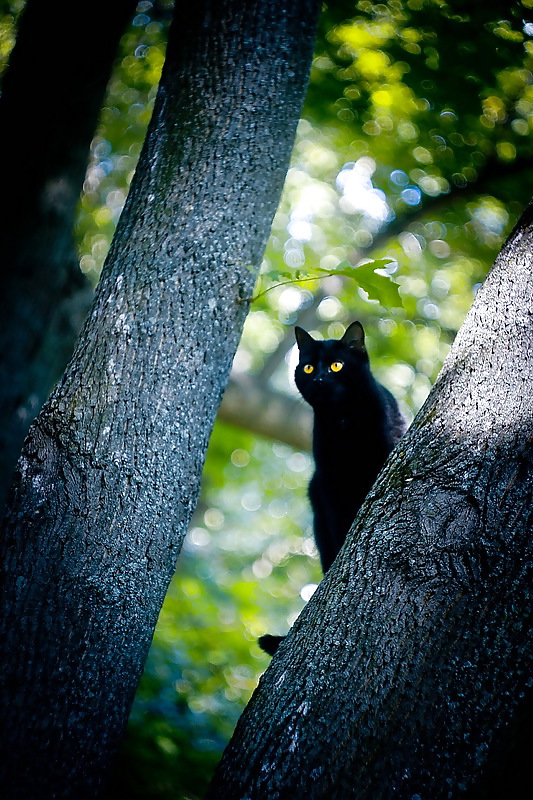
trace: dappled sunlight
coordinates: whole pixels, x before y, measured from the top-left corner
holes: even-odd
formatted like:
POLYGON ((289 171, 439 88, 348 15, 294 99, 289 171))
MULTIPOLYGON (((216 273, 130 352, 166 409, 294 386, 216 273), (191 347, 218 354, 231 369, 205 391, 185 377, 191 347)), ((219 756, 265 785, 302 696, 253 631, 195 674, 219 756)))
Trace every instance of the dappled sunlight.
POLYGON ((370 157, 363 157, 353 164, 346 164, 338 175, 336 180, 338 186, 342 192, 342 196, 339 201, 339 208, 347 214, 362 213, 367 224, 377 229, 390 215, 390 210, 386 202, 386 196, 384 192, 374 187, 371 179, 376 169, 376 163, 370 157))
MULTIPOLYGON (((132 713, 129 745, 131 762, 163 763, 169 775, 181 761, 205 783, 269 659, 255 643, 263 633, 285 634, 323 578, 314 541, 307 487, 314 468, 309 448, 310 417, 292 379, 298 356, 293 327, 300 324, 317 339, 340 338, 352 320, 362 321, 374 376, 395 395, 406 419, 411 422, 427 398, 467 312, 498 251, 532 193, 528 182, 533 160, 533 24, 522 19, 514 2, 508 19, 479 19, 480 9, 449 16, 443 3, 374 3, 368 0, 353 6, 354 20, 340 20, 334 4, 324 4, 324 30, 317 44, 308 93, 285 182, 253 297, 238 300, 250 304, 231 376, 258 393, 257 415, 275 418, 267 434, 251 433, 237 413, 231 424, 219 417, 208 450, 200 497, 157 628, 146 670, 132 713), (295 446, 273 411, 279 400, 289 401, 288 428, 306 431, 295 446)), ((76 232, 81 271, 96 285, 127 197, 154 105, 164 59, 171 2, 140 2, 122 43, 91 148, 79 208, 76 232)), ((21 0, 0 17, 0 78, 13 44, 21 0)), ((519 397, 507 418, 498 422, 500 432, 525 421, 519 397)), ((479 392, 466 398, 473 408, 485 401, 479 392)), ((479 346, 493 346, 497 333, 492 333, 479 346)), ((249 225, 247 207, 236 224, 249 225)))
POLYGON ((93 283, 97 282, 133 177, 148 124, 151 117, 166 50, 165 38, 169 19, 164 12, 164 6, 171 7, 171 2, 164 2, 159 10, 160 18, 154 20, 152 2, 141 3, 137 6, 140 11, 133 19, 131 27, 124 35, 121 45, 123 55, 109 86, 101 116, 100 128, 95 137, 91 149, 91 156, 81 199, 77 225, 81 251, 80 262, 82 270, 93 283))

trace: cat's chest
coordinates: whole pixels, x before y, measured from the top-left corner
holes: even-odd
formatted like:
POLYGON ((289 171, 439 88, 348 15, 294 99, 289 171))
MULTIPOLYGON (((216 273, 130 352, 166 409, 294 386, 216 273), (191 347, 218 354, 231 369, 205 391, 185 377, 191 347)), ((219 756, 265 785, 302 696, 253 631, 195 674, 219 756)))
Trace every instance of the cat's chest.
POLYGON ((348 469, 353 473, 359 464, 368 466, 376 460, 383 459, 387 453, 384 430, 381 421, 377 418, 367 416, 362 419, 351 417, 342 417, 321 419, 315 415, 315 421, 313 437, 313 451, 315 463, 318 469, 324 471, 333 470, 337 473, 341 470, 348 469))
POLYGON ((313 449, 315 461, 330 462, 348 461, 359 448, 362 436, 357 424, 352 419, 340 417, 334 420, 321 421, 315 417, 315 422, 313 436, 313 449))

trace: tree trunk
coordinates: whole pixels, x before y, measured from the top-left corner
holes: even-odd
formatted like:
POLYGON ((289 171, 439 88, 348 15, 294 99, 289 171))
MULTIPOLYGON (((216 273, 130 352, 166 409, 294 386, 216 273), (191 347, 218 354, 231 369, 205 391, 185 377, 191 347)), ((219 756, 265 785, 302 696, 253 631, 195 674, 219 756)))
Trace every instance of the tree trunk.
POLYGON ((225 0, 201 0, 177 6, 155 110, 136 174, 104 270, 95 301, 63 379, 30 429, 17 469, 15 487, 3 531, 4 592, 1 618, 1 705, 5 722, 2 746, 2 787, 10 798, 84 798, 96 795, 102 774, 121 737, 161 605, 197 495, 207 442, 247 311, 243 298, 250 297, 283 183, 309 70, 319 5, 315 0, 225 0))
POLYGON ((362 800, 432 798, 517 796, 511 791, 497 794, 492 778, 512 763, 512 749, 526 733, 527 688, 531 685, 530 603, 532 555, 531 531, 533 436, 531 389, 533 382, 533 212, 530 206, 515 229, 479 293, 424 407, 392 455, 357 517, 346 545, 277 653, 241 719, 212 784, 210 798, 362 800))
POLYGON ((57 0, 52 7, 40 0, 28 0, 21 18, 17 39, 4 80, 0 106, 0 152, 7 154, 2 163, 2 197, 0 219, 0 277, 2 284, 0 315, 0 514, 24 438, 31 422, 68 362, 77 336, 92 299, 93 291, 80 271, 73 233, 75 216, 89 157, 89 149, 121 36, 136 7, 136 0, 117 0, 106 8, 104 20, 94 29, 94 2, 73 3, 68 0, 57 0))

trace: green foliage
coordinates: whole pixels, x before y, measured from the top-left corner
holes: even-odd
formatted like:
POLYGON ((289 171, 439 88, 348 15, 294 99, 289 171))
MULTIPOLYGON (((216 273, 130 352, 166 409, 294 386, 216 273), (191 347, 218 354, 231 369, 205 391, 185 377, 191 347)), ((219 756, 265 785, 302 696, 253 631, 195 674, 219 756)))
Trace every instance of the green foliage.
POLYGON ((0 17, 0 77, 3 73, 8 63, 10 53, 14 45, 16 37, 16 26, 18 18, 24 4, 23 0, 14 0, 7 4, 7 7, 0 17))
POLYGON ((152 112, 166 49, 166 38, 173 3, 168 0, 159 0, 155 3, 145 1, 138 4, 137 13, 122 39, 114 73, 108 87, 108 92, 101 114, 100 125, 91 147, 91 157, 81 198, 77 227, 77 235, 81 254, 80 263, 82 271, 96 284, 117 223, 125 202, 152 112))
MULTIPOLYGON (((408 417, 421 406, 478 286, 533 190, 528 177, 533 161, 533 43, 532 0, 499 3, 453 0, 391 0, 383 2, 332 0, 324 6, 310 86, 281 202, 274 220, 257 289, 234 368, 259 377, 268 366, 302 312, 314 311, 310 324, 315 336, 338 337, 353 318, 363 321, 375 375, 395 393, 408 417)), ((306 487, 312 468, 310 456, 217 422, 206 461, 202 497, 161 616, 134 708, 112 795, 146 798, 199 798, 267 659, 254 642, 262 632, 285 633, 321 577, 312 539, 306 487)), ((142 2, 123 41, 94 142, 79 214, 77 231, 82 268, 96 283, 131 181, 153 105, 162 66, 171 2, 142 2)), ((0 69, 11 48, 19 2, 0 18, 0 69)), ((272 388, 295 394, 283 357, 270 380, 272 388)))

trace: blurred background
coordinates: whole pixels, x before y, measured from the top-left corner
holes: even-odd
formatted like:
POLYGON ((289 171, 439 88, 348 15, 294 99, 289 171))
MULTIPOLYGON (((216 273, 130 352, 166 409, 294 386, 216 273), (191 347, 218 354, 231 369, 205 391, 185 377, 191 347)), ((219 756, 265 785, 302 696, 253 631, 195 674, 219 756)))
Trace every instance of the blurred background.
MULTIPOLYGON (((497 253, 532 194, 533 138, 533 1, 390 0, 386 3, 333 1, 324 3, 309 87, 286 182, 226 395, 213 434, 204 471, 202 494, 165 603, 133 710, 111 795, 145 798, 200 798, 242 710, 269 660, 255 642, 263 632, 285 634, 322 577, 313 539, 306 487, 311 475, 310 413, 292 385, 295 322, 321 338, 338 337, 355 318, 364 324, 374 375, 395 394, 410 421, 426 398, 457 331, 497 253), (352 269, 372 259, 389 259, 378 269, 352 269)), ((170 0, 142 1, 124 36, 94 140, 75 227, 81 270, 96 285, 136 165, 157 91, 173 4, 170 0)), ((0 7, 0 71, 4 71, 15 40, 23 0, 6 1, 0 7)), ((105 7, 95 4, 99 25, 106 25, 105 7)))

